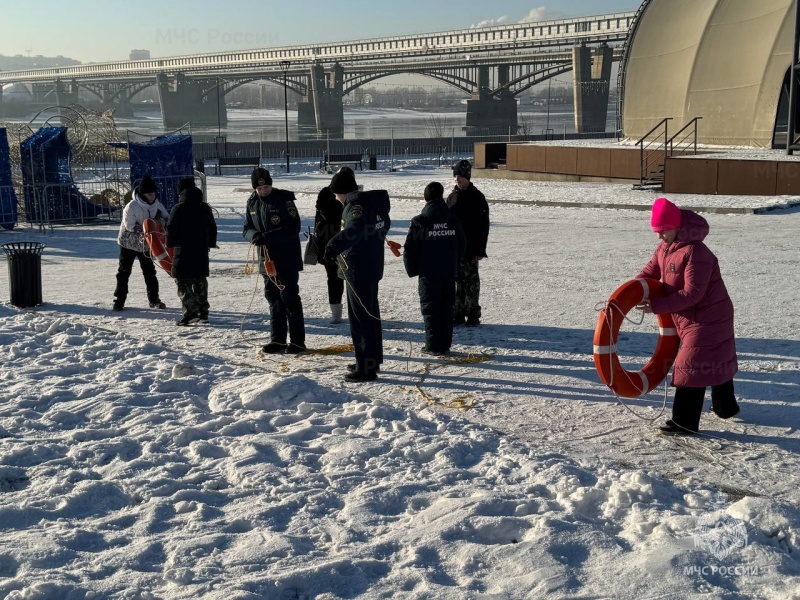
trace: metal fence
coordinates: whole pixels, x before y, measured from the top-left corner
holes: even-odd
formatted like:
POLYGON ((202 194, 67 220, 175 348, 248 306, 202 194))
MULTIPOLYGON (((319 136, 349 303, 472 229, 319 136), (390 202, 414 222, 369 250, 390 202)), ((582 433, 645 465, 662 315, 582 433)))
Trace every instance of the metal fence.
MULTIPOLYGON (((381 159, 388 159, 405 155, 429 155, 435 162, 437 156, 472 154, 476 143, 485 142, 525 142, 554 140, 609 139, 617 137, 617 132, 582 134, 550 131, 542 134, 528 135, 507 134, 503 135, 454 137, 450 136, 434 139, 430 137, 361 139, 328 139, 291 141, 289 151, 291 160, 301 160, 306 161, 315 159, 321 162, 325 154, 360 154, 364 156, 375 156, 381 159)), ((285 162, 286 150, 286 142, 266 141, 218 142, 194 142, 193 147, 194 160, 213 160, 223 157, 234 157, 259 159, 263 162, 278 160, 285 162)))

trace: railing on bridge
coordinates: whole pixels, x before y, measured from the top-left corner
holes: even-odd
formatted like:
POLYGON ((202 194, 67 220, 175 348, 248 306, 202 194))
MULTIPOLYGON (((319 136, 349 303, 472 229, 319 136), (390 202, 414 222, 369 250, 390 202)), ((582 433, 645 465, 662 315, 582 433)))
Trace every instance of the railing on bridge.
POLYGON ((80 79, 127 78, 177 72, 190 73, 194 72, 215 73, 223 70, 242 69, 282 72, 280 61, 291 61, 292 72, 305 72, 310 64, 315 64, 409 57, 423 59, 438 55, 467 55, 503 51, 517 52, 523 49, 577 44, 583 42, 624 41, 635 14, 629 12, 532 23, 526 23, 394 37, 356 40, 321 44, 158 58, 149 60, 108 62, 84 65, 6 72, 0 74, 0 82, 4 83, 80 79))

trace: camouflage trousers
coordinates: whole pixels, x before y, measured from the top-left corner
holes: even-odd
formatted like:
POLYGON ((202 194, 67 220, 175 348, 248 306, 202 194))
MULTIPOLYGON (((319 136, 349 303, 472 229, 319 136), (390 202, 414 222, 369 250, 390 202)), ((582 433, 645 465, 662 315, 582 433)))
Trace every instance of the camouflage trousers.
POLYGON ((192 315, 203 318, 207 318, 209 309, 208 296, 208 287, 207 278, 188 278, 176 280, 177 284, 177 292, 182 304, 182 312, 183 316, 192 315))
POLYGON ((459 263, 456 282, 456 296, 454 314, 454 319, 465 319, 475 321, 481 318, 481 308, 479 304, 480 285, 479 268, 479 262, 475 259, 462 259, 459 263))

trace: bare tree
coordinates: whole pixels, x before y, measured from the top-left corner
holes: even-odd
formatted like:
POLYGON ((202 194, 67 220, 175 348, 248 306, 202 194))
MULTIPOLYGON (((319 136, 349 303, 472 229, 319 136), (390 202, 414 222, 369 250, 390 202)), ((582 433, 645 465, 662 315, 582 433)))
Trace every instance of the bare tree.
POLYGON ((432 115, 426 118, 425 127, 426 137, 430 138, 441 158, 443 156, 447 143, 447 138, 445 134, 446 129, 442 118, 436 115, 432 115))

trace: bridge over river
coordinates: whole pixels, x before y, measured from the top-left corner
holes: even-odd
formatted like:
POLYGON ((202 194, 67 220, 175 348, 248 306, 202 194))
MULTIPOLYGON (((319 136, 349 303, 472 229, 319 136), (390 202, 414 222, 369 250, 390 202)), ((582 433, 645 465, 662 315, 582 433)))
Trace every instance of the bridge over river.
POLYGON ((131 115, 131 99, 142 90, 155 84, 158 88, 164 127, 179 127, 190 121, 194 126, 213 126, 227 123, 224 96, 238 86, 257 80, 272 81, 294 91, 302 97, 298 107, 298 124, 322 132, 340 132, 344 124, 342 98, 353 90, 379 78, 405 73, 429 76, 468 93, 466 126, 475 131, 496 128, 504 131, 517 126, 517 95, 534 85, 566 72, 573 71, 577 132, 586 133, 605 131, 612 61, 620 59, 636 13, 619 13, 595 16, 401 36, 251 50, 212 53, 7 72, 0 72, 0 107, 2 111, 2 85, 23 83, 31 92, 32 103, 42 106, 76 104, 81 87, 95 94, 104 107, 131 115))

